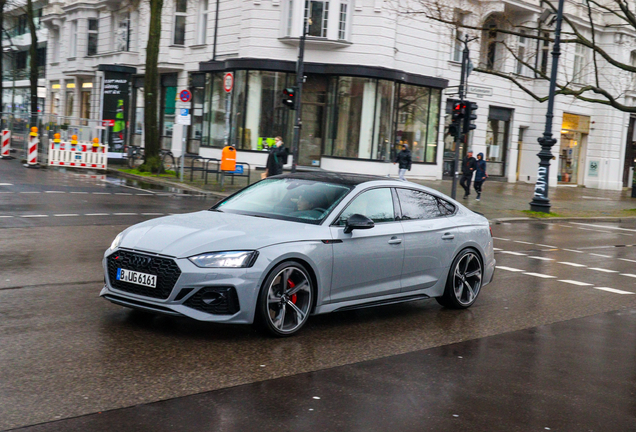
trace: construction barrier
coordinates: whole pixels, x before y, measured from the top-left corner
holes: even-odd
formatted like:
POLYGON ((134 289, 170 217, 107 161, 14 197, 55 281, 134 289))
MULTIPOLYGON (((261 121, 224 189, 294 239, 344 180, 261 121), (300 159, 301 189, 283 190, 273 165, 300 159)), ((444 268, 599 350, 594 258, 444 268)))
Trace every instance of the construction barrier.
POLYGON ((108 149, 107 145, 99 144, 98 138, 94 138, 92 143, 85 141, 78 141, 76 135, 73 135, 70 142, 64 142, 60 140, 60 134, 55 134, 49 153, 49 165, 54 166, 64 166, 80 168, 92 168, 105 170, 107 167, 108 153, 108 149))
POLYGON ((29 168, 34 168, 38 167, 37 161, 39 140, 38 133, 38 127, 32 127, 29 135, 28 142, 28 149, 27 164, 25 165, 29 168))
POLYGON ((4 129, 6 130, 2 130, 2 138, 1 147, 0 158, 5 159, 7 159, 11 158, 10 154, 11 132, 10 130, 4 129))

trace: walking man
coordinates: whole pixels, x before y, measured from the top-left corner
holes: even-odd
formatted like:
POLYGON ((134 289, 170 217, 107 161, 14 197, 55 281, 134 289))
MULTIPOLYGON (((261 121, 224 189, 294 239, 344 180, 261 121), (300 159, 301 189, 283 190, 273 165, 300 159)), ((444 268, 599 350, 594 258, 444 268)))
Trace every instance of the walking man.
POLYGON ((488 176, 486 172, 486 161, 482 158, 484 157, 483 153, 479 153, 477 156, 475 177, 474 188, 477 193, 476 200, 479 201, 481 197, 482 187, 484 182, 488 176))
POLYGON ((401 151, 398 153, 394 162, 394 166, 397 162, 399 165, 399 179, 402 181, 406 181, 404 176, 407 170, 410 171, 412 163, 411 153, 409 149, 407 144, 404 144, 401 151))
POLYGON ((470 189, 473 173, 476 168, 476 160, 473 156, 472 150, 468 150, 466 158, 462 162, 462 176, 460 180, 460 185, 464 188, 465 192, 464 199, 467 199, 470 194, 470 189))

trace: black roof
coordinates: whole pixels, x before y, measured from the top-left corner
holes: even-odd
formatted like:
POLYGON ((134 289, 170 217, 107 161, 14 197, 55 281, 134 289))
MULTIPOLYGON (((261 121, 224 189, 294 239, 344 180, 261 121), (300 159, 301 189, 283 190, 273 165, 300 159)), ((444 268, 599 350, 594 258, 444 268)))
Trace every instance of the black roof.
POLYGON ((369 175, 355 174, 347 174, 322 171, 307 171, 305 172, 299 172, 274 176, 270 178, 285 178, 306 180, 326 182, 351 186, 355 186, 362 183, 373 181, 391 181, 400 182, 396 179, 387 177, 369 175))

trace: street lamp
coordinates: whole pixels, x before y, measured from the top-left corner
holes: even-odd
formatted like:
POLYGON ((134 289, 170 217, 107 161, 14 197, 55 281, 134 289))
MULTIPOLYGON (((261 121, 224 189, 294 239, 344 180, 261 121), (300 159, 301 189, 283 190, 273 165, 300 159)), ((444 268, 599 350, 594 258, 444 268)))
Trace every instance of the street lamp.
POLYGON ((555 37, 552 54, 552 64, 549 89, 545 128, 543 136, 537 139, 542 148, 538 154, 540 159, 537 180, 535 187, 533 199, 529 204, 532 211, 549 213, 551 206, 548 196, 550 160, 553 156, 551 149, 557 141, 552 135, 552 130, 554 102, 556 87, 558 67, 558 59, 560 55, 560 42, 561 28, 564 5, 564 0, 559 0, 558 5, 556 19, 555 37))

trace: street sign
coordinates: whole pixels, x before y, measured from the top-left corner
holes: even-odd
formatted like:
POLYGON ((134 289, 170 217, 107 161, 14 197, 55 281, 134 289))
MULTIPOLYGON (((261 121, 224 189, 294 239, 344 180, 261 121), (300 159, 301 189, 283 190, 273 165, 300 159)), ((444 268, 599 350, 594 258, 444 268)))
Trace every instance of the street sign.
POLYGON ((239 165, 237 164, 233 173, 236 174, 240 174, 240 175, 244 174, 244 167, 243 165, 239 165))
POLYGON ((224 86, 224 90, 228 93, 232 91, 234 83, 234 80, 233 73, 229 72, 224 75, 224 81, 223 79, 224 86))
POLYGON ((112 120, 103 120, 102 124, 106 127, 110 126, 111 127, 115 125, 115 121, 114 119, 112 120))
POLYGON ((192 102, 185 102, 177 101, 176 104, 176 108, 179 109, 191 109, 192 102))
POLYGON ((190 110, 185 108, 181 108, 179 111, 179 115, 177 117, 177 124, 188 125, 192 124, 191 123, 191 119, 190 110))
POLYGON ((485 87, 472 85, 468 85, 467 88, 467 93, 472 94, 479 96, 492 96, 493 94, 493 89, 489 87, 485 87))
POLYGON ((179 95, 179 98, 181 102, 188 102, 190 101, 192 96, 190 91, 186 89, 185 89, 181 91, 179 95))

